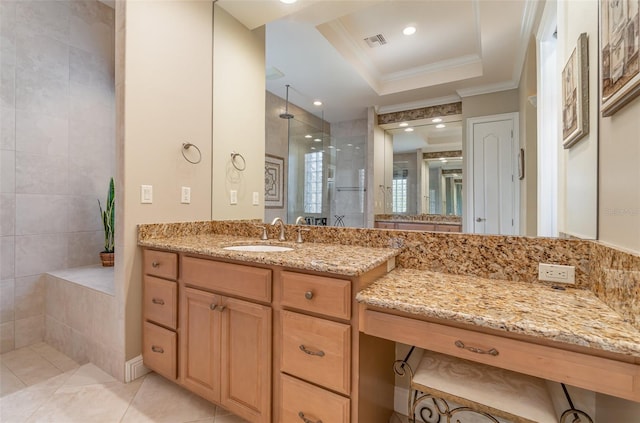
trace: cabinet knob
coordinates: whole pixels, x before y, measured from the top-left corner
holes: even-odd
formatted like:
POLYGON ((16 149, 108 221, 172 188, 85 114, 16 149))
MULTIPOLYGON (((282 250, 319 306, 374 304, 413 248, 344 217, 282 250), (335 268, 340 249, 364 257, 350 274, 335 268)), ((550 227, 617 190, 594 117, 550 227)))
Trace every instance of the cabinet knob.
POLYGON ((152 263, 152 267, 154 268, 158 268, 160 265, 160 263, 156 261, 153 261, 152 263))
POLYGON ((312 299, 314 295, 312 291, 306 291, 304 295, 307 300, 311 300, 312 299))
POLYGON ((307 418, 302 411, 299 411, 298 416, 304 423, 322 423, 322 420, 318 420, 314 421, 307 418))
POLYGON ((218 311, 223 312, 226 308, 226 306, 222 305, 217 308, 218 311))
POLYGON ((210 308, 211 310, 215 310, 217 306, 216 304, 210 304, 210 308))

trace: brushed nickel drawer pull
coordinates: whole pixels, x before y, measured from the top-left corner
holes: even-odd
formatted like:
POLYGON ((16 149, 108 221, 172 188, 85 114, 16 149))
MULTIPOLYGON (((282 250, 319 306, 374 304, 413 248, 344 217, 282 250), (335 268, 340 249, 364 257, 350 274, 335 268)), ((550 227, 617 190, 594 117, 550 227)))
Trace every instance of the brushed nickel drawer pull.
POLYGON ((494 348, 492 348, 488 350, 484 350, 476 347, 466 346, 465 345, 461 340, 458 340, 454 343, 457 348, 465 349, 471 352, 479 354, 487 354, 493 356, 497 356, 499 355, 499 351, 494 348))
POLYGON ((154 268, 158 268, 160 265, 160 263, 156 261, 153 261, 152 263, 152 267, 154 268))
POLYGON ((158 346, 152 345, 151 350, 156 353, 164 353, 164 349, 163 348, 158 346))
POLYGON ((312 291, 306 291, 304 295, 307 300, 311 300, 312 299, 314 295, 312 291))
POLYGON ((210 304, 210 309, 212 310, 216 310, 217 305, 215 304, 210 304))
POLYGON ((326 354, 322 351, 312 351, 307 349, 304 345, 300 345, 299 348, 300 350, 309 355, 314 355, 320 357, 322 357, 326 354))
POLYGON ((162 305, 166 304, 165 303, 163 299, 153 298, 152 301, 153 304, 162 305))
POLYGON ((322 423, 321 419, 314 422, 314 421, 307 418, 301 410, 298 414, 298 415, 304 422, 305 423, 322 423))

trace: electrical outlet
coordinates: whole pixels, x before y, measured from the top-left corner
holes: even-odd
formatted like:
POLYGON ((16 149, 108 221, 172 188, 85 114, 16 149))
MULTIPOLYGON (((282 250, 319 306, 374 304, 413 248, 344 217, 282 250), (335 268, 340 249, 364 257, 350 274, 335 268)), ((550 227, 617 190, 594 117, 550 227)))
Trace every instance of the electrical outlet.
POLYGON ((575 266, 555 265, 551 264, 539 263, 539 269, 538 276, 539 280, 557 282, 571 284, 575 283, 575 266))
POLYGON ((230 190, 230 204, 234 205, 238 203, 237 190, 230 190))
POLYGON ((252 204, 256 206, 259 205, 259 193, 257 192, 253 192, 253 200, 252 204))
POLYGON ((184 204, 190 204, 191 200, 191 192, 190 187, 183 187, 185 186, 181 187, 181 203, 184 204))
POLYGON ((152 185, 141 185, 141 200, 140 200, 142 204, 151 204, 153 201, 153 189, 152 185))

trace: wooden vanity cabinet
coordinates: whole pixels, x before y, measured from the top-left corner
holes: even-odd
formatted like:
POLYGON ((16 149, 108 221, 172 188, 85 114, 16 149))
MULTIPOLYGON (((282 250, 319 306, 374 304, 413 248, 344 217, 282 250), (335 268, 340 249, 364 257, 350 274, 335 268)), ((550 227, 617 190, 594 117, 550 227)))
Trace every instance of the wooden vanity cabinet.
POLYGON ((181 340, 180 357, 180 383, 197 394, 254 423, 271 423, 271 391, 272 311, 270 306, 232 297, 226 294, 243 295, 242 286, 248 287, 245 296, 250 298, 261 297, 267 291, 270 299, 271 283, 271 270, 247 266, 189 257, 183 257, 182 265, 180 313, 181 340))
POLYGON ((462 225, 453 223, 438 223, 415 221, 377 221, 373 223, 375 228, 386 229, 408 230, 412 230, 436 232, 462 232, 462 225))
POLYGON ((387 423, 392 412, 393 384, 393 373, 390 367, 394 359, 394 345, 386 341, 359 334, 355 293, 385 272, 386 265, 360 277, 334 277, 330 275, 281 270, 274 277, 274 307, 278 329, 275 334, 275 352, 274 373, 278 376, 274 382, 275 423, 319 422, 346 423, 387 423))
POLYGON ((177 299, 178 285, 177 280, 178 254, 152 250, 144 250, 143 257, 143 302, 142 306, 143 318, 143 330, 142 355, 145 366, 169 379, 173 380, 177 379, 177 299))

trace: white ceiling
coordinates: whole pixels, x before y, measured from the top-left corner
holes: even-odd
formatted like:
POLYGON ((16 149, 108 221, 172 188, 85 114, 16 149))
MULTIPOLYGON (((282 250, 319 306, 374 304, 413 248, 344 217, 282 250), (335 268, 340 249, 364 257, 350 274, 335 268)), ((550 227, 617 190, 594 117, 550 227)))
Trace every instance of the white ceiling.
POLYGON ((330 123, 364 117, 368 106, 376 106, 381 113, 457 101, 466 96, 517 88, 533 25, 542 8, 543 0, 408 0, 364 1, 300 0, 292 5, 286 5, 277 0, 219 0, 218 4, 251 30, 266 24, 266 47, 267 69, 275 68, 283 74, 280 78, 267 80, 267 89, 280 97, 285 97, 285 84, 291 84, 290 101, 318 115, 324 110, 324 116, 330 123), (388 43, 371 49, 364 39, 379 34, 383 35, 388 43), (409 37, 402 34, 402 29, 409 24, 416 26, 417 33, 409 37), (315 99, 321 99, 325 104, 319 109, 310 104, 315 99))

